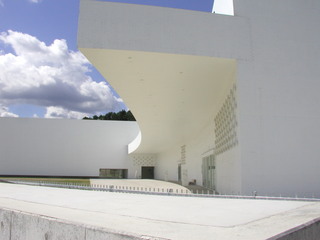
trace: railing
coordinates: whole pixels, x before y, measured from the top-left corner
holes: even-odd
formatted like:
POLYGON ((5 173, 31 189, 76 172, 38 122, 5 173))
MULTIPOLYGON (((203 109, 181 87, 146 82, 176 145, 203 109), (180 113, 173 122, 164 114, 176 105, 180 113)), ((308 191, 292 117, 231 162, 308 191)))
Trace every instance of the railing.
POLYGON ((256 195, 256 191, 252 196, 238 195, 218 194, 211 190, 189 190, 168 188, 150 187, 139 187, 127 186, 105 185, 94 184, 92 185, 85 184, 65 183, 52 182, 40 181, 25 181, 16 180, 12 181, 5 181, 9 183, 37 186, 53 187, 57 188, 74 189, 80 190, 99 191, 109 192, 128 193, 139 194, 162 195, 178 196, 195 197, 216 198, 239 199, 245 199, 268 200, 275 200, 298 201, 305 201, 320 202, 319 198, 311 197, 297 197, 299 196, 291 197, 278 197, 262 196, 256 195))

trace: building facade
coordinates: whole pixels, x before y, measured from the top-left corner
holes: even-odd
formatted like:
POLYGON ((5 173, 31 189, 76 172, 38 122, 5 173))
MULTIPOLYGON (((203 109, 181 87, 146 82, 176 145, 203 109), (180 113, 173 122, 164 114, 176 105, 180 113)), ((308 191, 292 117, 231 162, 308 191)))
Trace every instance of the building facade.
POLYGON ((320 32, 316 30, 320 19, 320 2, 315 0, 302 1, 294 0, 277 1, 249 0, 234 0, 234 16, 148 6, 85 0, 81 0, 78 40, 79 48, 119 93, 136 117, 141 131, 141 145, 132 155, 135 162, 146 161, 154 167, 155 177, 159 179, 180 181, 185 185, 192 182, 212 188, 221 193, 234 194, 251 194, 256 191, 260 195, 285 196, 320 196, 320 165, 318 144, 320 137, 319 83, 320 69, 320 32))
POLYGON ((320 32, 316 30, 320 19, 320 2, 315 0, 302 2, 297 0, 272 1, 254 0, 234 0, 234 16, 156 7, 89 0, 81 0, 78 40, 79 48, 119 93, 135 116, 138 122, 121 122, 25 119, 0 119, 1 175, 102 176, 137 178, 151 177, 168 181, 180 181, 183 185, 199 184, 223 194, 252 194, 278 196, 320 197, 320 149, 318 145, 320 137, 319 83, 320 69, 320 32))

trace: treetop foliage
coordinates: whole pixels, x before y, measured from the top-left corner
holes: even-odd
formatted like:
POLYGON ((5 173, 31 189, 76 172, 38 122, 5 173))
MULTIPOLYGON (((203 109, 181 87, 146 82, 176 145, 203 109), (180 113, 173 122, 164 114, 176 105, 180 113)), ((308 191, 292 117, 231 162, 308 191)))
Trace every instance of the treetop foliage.
POLYGON ((123 110, 116 113, 115 112, 111 112, 107 113, 104 115, 97 116, 97 115, 92 116, 92 118, 88 117, 84 117, 83 120, 107 120, 124 121, 136 121, 136 120, 131 112, 132 111, 127 111, 123 110))

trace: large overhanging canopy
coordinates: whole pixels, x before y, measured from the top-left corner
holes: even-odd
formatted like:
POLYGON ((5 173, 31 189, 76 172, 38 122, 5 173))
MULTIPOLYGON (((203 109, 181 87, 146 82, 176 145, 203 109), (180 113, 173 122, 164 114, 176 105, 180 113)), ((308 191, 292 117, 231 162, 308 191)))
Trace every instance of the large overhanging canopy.
POLYGON ((119 94, 136 118, 140 127, 142 136, 142 142, 137 152, 156 153, 189 140, 203 129, 209 122, 213 122, 213 116, 224 99, 225 95, 235 78, 236 60, 209 57, 148 52, 81 48, 81 50, 119 94))
POLYGON ((245 18, 225 16, 216 14, 165 8, 87 0, 81 0, 78 39, 79 49, 100 72, 118 93, 135 116, 140 127, 142 140, 137 152, 150 153, 158 153, 180 144, 184 145, 202 131, 213 119, 235 80, 237 61, 251 59, 250 26, 245 18))

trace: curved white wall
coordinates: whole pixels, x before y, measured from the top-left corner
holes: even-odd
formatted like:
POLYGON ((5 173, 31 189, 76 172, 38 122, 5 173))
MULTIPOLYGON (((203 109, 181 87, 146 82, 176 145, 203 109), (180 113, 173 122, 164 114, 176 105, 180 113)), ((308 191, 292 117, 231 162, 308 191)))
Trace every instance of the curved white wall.
POLYGON ((128 146, 128 154, 129 154, 135 151, 139 146, 141 142, 141 131, 139 131, 138 135, 136 137, 128 146))
POLYGON ((129 169, 129 177, 133 177, 132 162, 129 158, 128 153, 128 145, 136 137, 139 132, 137 122, 117 121, 71 120, 51 119, 32 119, 10 118, 0 118, 0 175, 39 175, 62 176, 99 176, 99 168, 110 168, 129 169))

